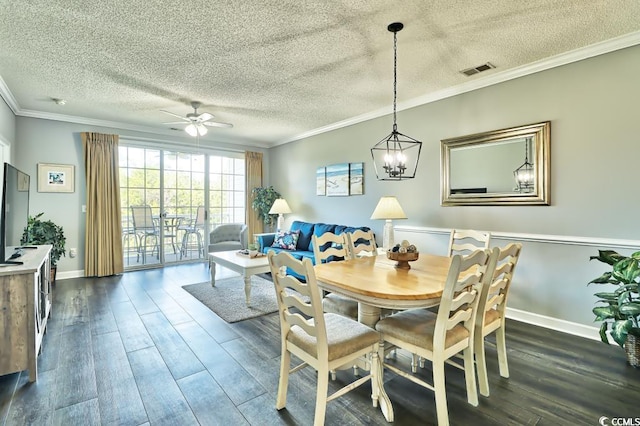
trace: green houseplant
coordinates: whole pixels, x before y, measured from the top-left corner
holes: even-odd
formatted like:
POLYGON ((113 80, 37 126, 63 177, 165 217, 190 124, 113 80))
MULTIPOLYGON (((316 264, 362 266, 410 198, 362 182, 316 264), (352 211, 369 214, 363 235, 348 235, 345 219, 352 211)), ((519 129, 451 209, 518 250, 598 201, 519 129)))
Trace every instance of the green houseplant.
POLYGON ((65 247, 66 241, 64 234, 63 228, 50 220, 41 220, 44 213, 40 213, 35 216, 29 216, 27 225, 24 230, 21 240, 21 244, 26 245, 52 245, 51 256, 52 281, 55 281, 55 273, 58 262, 61 256, 66 256, 66 251, 65 247))
POLYGON ((640 252, 636 252, 629 256, 625 256, 611 250, 599 250, 598 256, 591 256, 590 260, 598 260, 611 266, 611 270, 592 280, 588 284, 613 285, 614 291, 599 292, 594 294, 598 299, 597 303, 603 304, 593 308, 593 312, 596 316, 595 320, 602 322, 600 329, 600 337, 603 342, 608 343, 607 331, 616 342, 626 349, 629 361, 633 366, 638 366, 640 353, 640 296, 639 292, 640 262, 640 252))
POLYGON ((267 187, 257 187, 252 190, 253 199, 252 204, 252 208, 256 211, 258 218, 262 220, 265 225, 270 228, 276 223, 278 215, 276 214, 268 214, 275 200, 281 197, 281 194, 272 187, 274 186, 269 186, 267 187))

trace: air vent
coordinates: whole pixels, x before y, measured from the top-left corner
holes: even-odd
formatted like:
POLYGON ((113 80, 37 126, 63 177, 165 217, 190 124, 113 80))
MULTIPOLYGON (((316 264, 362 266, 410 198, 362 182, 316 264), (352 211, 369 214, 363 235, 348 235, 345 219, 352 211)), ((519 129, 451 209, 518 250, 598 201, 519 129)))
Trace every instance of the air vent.
POLYGON ((494 65, 488 62, 487 63, 471 68, 459 71, 463 74, 467 76, 471 76, 490 69, 494 69, 495 67, 494 65))

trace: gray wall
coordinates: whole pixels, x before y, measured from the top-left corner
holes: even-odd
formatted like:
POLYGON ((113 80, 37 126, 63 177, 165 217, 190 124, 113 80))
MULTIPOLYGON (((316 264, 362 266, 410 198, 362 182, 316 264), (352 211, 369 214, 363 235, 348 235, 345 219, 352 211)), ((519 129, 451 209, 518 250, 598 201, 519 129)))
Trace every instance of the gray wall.
POLYGON ((523 253, 523 267, 517 272, 510 307, 586 325, 592 325, 591 309, 595 300, 590 294, 598 290, 585 284, 603 269, 588 263, 588 255, 596 252, 596 246, 610 244, 615 247, 618 239, 623 240, 622 249, 637 245, 640 238, 640 228, 637 224, 638 190, 635 180, 640 148, 640 123, 637 104, 640 97, 640 46, 635 46, 403 111, 398 114, 398 130, 424 142, 416 179, 402 182, 384 182, 376 180, 368 149, 391 131, 391 117, 383 117, 271 149, 270 181, 286 198, 293 211, 286 219, 288 224, 295 219, 352 225, 369 225, 381 236, 383 223, 368 219, 381 195, 396 195, 409 219, 394 224, 436 229, 434 236, 441 239, 440 231, 452 228, 472 228, 528 238, 541 247, 526 246, 523 253), (494 206, 440 207, 440 140, 453 137, 539 122, 551 120, 551 206, 494 206), (340 162, 365 162, 365 195, 346 197, 315 196, 315 171, 317 167, 340 162))

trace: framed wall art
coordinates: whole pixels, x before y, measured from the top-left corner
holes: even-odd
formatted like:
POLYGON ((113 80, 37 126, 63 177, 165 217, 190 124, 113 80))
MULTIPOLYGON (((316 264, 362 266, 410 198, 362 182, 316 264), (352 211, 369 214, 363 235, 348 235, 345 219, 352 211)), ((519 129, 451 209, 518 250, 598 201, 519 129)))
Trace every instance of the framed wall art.
POLYGON ((330 165, 326 167, 326 196, 349 196, 349 163, 341 163, 339 164, 330 165))
POLYGON ((350 195, 363 195, 363 163, 350 163, 349 166, 350 189, 349 190, 350 195))
POLYGON ((324 167, 318 167, 316 173, 316 195, 326 195, 326 168, 324 167))
POLYGON ((42 163, 38 163, 38 192, 46 192, 73 193, 75 190, 75 181, 74 170, 75 166, 71 165, 42 163))

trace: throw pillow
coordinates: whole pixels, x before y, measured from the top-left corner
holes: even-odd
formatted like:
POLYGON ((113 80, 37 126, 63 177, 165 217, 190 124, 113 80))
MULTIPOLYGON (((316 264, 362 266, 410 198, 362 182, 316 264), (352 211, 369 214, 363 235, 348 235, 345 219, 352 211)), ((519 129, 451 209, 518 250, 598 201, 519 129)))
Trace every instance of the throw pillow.
POLYGON ((278 231, 273 242, 272 247, 276 247, 289 250, 296 250, 298 238, 299 238, 299 231, 278 231))

